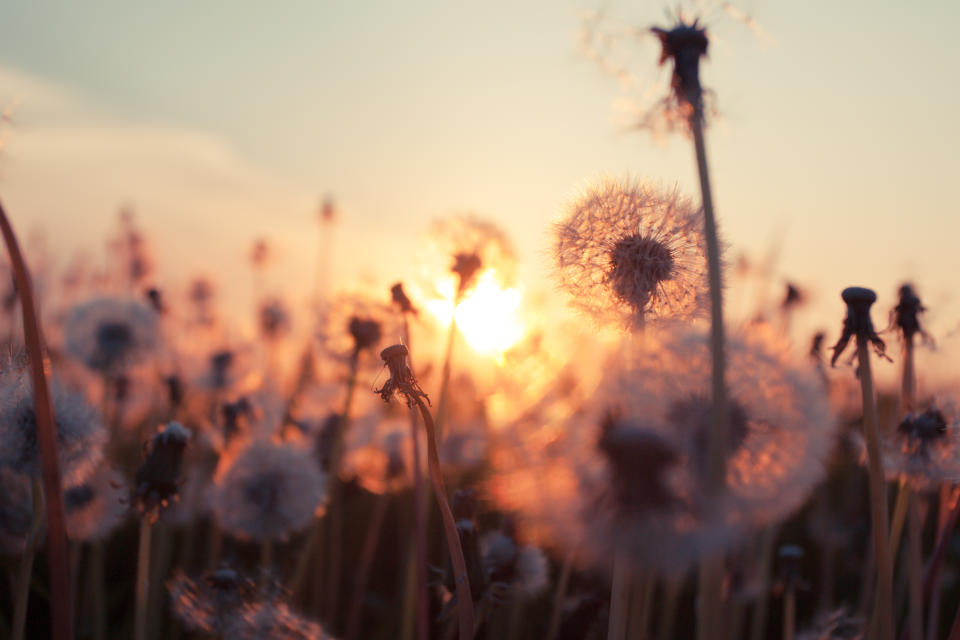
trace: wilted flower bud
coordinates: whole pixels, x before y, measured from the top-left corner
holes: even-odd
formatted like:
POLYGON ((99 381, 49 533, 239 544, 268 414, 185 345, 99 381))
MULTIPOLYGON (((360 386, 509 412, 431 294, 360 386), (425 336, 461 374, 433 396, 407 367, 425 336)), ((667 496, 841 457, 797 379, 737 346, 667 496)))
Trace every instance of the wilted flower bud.
POLYGON ((381 337, 381 328, 380 323, 373 319, 354 316, 349 319, 348 330, 354 341, 354 350, 358 353, 363 350, 370 349, 376 346, 381 337))
POLYGON ((139 512, 154 522, 159 516, 160 512, 177 499, 180 470, 184 451, 191 435, 190 431, 177 422, 170 422, 159 429, 153 436, 149 445, 146 459, 135 475, 134 499, 139 512))
POLYGON ((867 341, 873 344, 877 354, 885 358, 885 344, 875 331, 870 315, 870 308, 877 298, 876 293, 869 289, 861 287, 848 287, 842 291, 842 299, 848 305, 841 336, 833 348, 834 353, 831 359, 831 366, 833 366, 847 346, 851 337, 856 336, 858 341, 867 341))
POLYGON ((709 42, 704 28, 699 27, 696 20, 691 24, 679 23, 669 30, 655 27, 651 30, 659 37, 662 47, 660 61, 661 65, 671 58, 674 64, 672 84, 678 100, 694 107, 698 106, 703 94, 699 76, 699 59, 706 55, 709 42))
POLYGON ((925 335, 919 320, 919 314, 926 310, 911 284, 907 283, 902 285, 899 290, 899 300, 893 311, 893 324, 902 334, 906 340, 911 340, 916 334, 925 335))
POLYGON ((375 390, 385 402, 389 402, 390 398, 396 393, 403 395, 410 406, 417 403, 418 398, 422 398, 429 402, 427 395, 420 387, 414 375, 406 363, 408 352, 407 348, 401 344, 397 344, 388 347, 381 351, 381 356, 391 375, 380 389, 375 390))
POLYGON ((459 276, 458 295, 462 295, 473 283, 475 277, 482 267, 482 261, 479 255, 475 253, 459 253, 454 256, 454 263, 451 270, 459 276))
POLYGON ((408 313, 413 315, 417 315, 418 311, 412 304, 412 303, 404 291, 402 283, 398 282, 391 287, 391 295, 393 303, 397 306, 401 313, 408 313))

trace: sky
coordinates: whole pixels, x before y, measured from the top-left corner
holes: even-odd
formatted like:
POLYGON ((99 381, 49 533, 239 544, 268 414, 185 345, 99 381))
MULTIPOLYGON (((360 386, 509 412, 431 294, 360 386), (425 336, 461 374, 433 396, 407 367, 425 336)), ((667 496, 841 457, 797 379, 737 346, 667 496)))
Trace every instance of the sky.
MULTIPOLYGON (((93 0, 86 2, 6 2, 0 5, 0 106, 14 107, 0 160, 0 197, 17 227, 43 231, 57 256, 84 249, 97 256, 122 204, 130 204, 155 245, 164 277, 177 282, 203 271, 229 281, 242 271, 254 237, 265 236, 278 250, 277 283, 293 292, 305 290, 315 268, 317 202, 332 194, 341 212, 333 261, 335 282, 359 279, 391 281, 407 274, 417 245, 431 221, 458 212, 475 212, 501 224, 514 240, 529 287, 550 289, 550 223, 589 178, 604 174, 651 180, 698 196, 690 141, 677 133, 661 139, 631 128, 625 102, 663 97, 669 70, 657 67, 658 44, 646 31, 679 5, 644 1, 546 0, 473 3, 371 0, 363 2, 172 2, 151 5, 93 0), (625 86, 584 53, 582 17, 598 13, 610 60, 630 72, 633 82, 625 86)), ((918 3, 747 0, 734 5, 763 28, 753 31, 716 4, 682 5, 690 13, 703 16, 713 38, 703 74, 718 113, 707 134, 718 217, 732 254, 775 255, 774 278, 794 280, 814 291, 814 309, 838 326, 842 313, 838 292, 851 283, 875 288, 885 309, 903 279, 915 280, 943 330, 960 324, 960 303, 956 299, 958 212, 953 188, 960 165, 960 90, 952 64, 960 58, 960 40, 955 37, 960 4, 945 0, 918 3)))

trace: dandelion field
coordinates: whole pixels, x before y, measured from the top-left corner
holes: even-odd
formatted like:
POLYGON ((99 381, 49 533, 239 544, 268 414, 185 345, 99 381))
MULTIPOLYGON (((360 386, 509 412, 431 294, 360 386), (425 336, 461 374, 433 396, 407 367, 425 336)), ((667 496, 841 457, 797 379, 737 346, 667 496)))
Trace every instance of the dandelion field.
MULTIPOLYGON (((311 237, 311 264, 298 264, 295 284, 278 277, 278 265, 291 260, 269 215, 262 216, 262 234, 245 239, 241 269, 216 267, 217 244, 190 275, 154 241, 165 222, 124 205, 94 258, 56 256, 0 192, 0 518, 0 638, 386 640, 908 639, 960 638, 960 399, 951 365, 955 344, 926 282, 904 276, 895 290, 873 289, 856 264, 845 289, 827 292, 778 272, 771 257, 741 248, 726 222, 731 213, 713 195, 731 169, 711 163, 710 142, 723 105, 723 85, 703 86, 700 72, 714 49, 712 7, 700 4, 657 23, 625 26, 600 10, 583 13, 579 45, 585 59, 626 86, 633 72, 613 60, 620 43, 635 38, 652 46, 667 83, 632 116, 632 127, 685 145, 696 185, 596 171, 566 198, 543 232, 548 285, 533 284, 509 225, 473 212, 439 216, 407 243, 411 224, 402 217, 351 237, 348 212, 329 194, 293 234, 311 237), (389 261, 389 277, 347 277, 335 260, 347 253, 353 262, 389 261)), ((17 107, 6 110, 0 134, 0 168, 16 161, 17 107)), ((724 2, 720 12, 759 38, 769 35, 745 12, 724 2)))

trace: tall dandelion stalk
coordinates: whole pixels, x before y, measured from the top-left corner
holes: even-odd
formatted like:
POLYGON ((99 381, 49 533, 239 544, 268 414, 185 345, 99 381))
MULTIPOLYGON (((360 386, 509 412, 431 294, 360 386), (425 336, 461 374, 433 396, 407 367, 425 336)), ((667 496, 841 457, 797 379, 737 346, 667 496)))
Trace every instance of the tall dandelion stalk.
MULTIPOLYGON (((653 28, 653 32, 659 37, 662 45, 661 64, 672 58, 674 65, 672 83, 675 97, 682 113, 686 118, 694 138, 694 145, 702 198, 709 279, 711 332, 713 426, 708 437, 707 485, 716 493, 723 493, 726 476, 726 453, 729 436, 728 404, 725 377, 724 328, 722 305, 722 281, 720 251, 703 130, 704 118, 703 92, 699 77, 699 60, 707 54, 708 40, 705 30, 695 22, 689 25, 682 22, 670 29, 653 28)), ((698 636, 705 640, 720 626, 723 559, 717 555, 708 555, 700 566, 700 598, 698 604, 698 636)))
POLYGON ((842 292, 842 298, 847 305, 842 334, 835 346, 831 364, 835 364, 852 337, 856 339, 858 370, 861 386, 864 435, 867 447, 873 544, 877 574, 877 586, 871 628, 876 630, 878 640, 892 640, 894 631, 893 614, 893 571, 888 532, 889 523, 886 484, 880 449, 879 426, 869 348, 872 344, 879 355, 884 356, 885 345, 875 332, 870 316, 870 308, 876 300, 876 294, 872 290, 860 287, 849 287, 842 292))
POLYGON ((71 605, 69 559, 55 421, 48 379, 50 364, 46 354, 30 276, 15 234, 4 209, 0 203, 0 227, 11 261, 18 294, 20 299, 25 343, 30 365, 37 435, 41 461, 42 485, 46 505, 47 545, 48 563, 50 575, 51 637, 57 640, 71 640, 73 636, 73 620, 71 605))
POLYGON ((453 568, 460 640, 470 640, 474 636, 475 622, 470 582, 465 558, 456 523, 446 497, 446 491, 440 469, 435 422, 424 401, 426 397, 406 362, 408 351, 404 345, 393 345, 383 350, 380 355, 390 372, 390 377, 377 392, 387 403, 395 393, 401 395, 410 407, 416 407, 421 415, 427 435, 427 447, 429 471, 436 501, 441 514, 448 550, 453 568))

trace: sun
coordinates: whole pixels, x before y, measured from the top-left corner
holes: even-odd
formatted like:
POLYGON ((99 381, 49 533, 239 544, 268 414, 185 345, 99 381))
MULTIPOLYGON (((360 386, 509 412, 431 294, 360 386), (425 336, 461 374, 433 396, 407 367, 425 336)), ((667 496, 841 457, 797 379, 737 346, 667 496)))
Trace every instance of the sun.
MULTIPOLYGON (((483 271, 477 279, 475 286, 467 293, 456 309, 455 316, 458 329, 468 344, 475 352, 500 357, 506 351, 523 339, 527 331, 521 317, 522 289, 515 287, 503 287, 497 277, 496 272, 493 268, 483 271)), ((437 290, 441 297, 426 302, 426 309, 443 324, 450 324, 456 284, 454 277, 446 277, 437 283, 437 290)))

